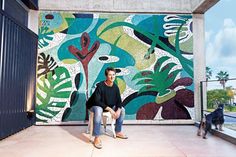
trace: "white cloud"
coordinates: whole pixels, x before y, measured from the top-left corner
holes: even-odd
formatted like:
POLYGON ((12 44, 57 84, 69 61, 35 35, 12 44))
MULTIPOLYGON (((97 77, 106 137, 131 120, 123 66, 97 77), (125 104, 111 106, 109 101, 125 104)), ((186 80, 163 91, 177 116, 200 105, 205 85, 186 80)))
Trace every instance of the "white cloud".
POLYGON ((210 41, 209 40, 211 37, 213 33, 213 31, 206 31, 205 34, 205 41, 206 43, 210 41))
POLYGON ((224 19, 224 27, 230 28, 231 27, 235 27, 235 24, 233 20, 229 18, 225 18, 227 19, 224 19))
POLYGON ((234 70, 236 67, 236 27, 235 23, 232 19, 228 18, 224 20, 223 28, 220 30, 215 34, 208 35, 210 36, 209 37, 206 47, 206 62, 207 66, 211 67, 215 74, 219 71, 222 70, 226 71, 230 74, 230 78, 235 77, 236 77, 236 70, 234 70))

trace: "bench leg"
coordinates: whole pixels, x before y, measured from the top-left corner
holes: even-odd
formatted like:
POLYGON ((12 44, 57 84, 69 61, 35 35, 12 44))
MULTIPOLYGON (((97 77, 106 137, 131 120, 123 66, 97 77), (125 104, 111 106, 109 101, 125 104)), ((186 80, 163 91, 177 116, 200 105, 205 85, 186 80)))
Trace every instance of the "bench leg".
POLYGON ((103 117, 103 124, 105 132, 106 134, 107 130, 106 128, 107 126, 107 121, 108 117, 104 116, 103 117))
POLYGON ((115 128, 115 124, 116 120, 112 118, 111 119, 111 126, 114 139, 115 138, 116 138, 115 128))

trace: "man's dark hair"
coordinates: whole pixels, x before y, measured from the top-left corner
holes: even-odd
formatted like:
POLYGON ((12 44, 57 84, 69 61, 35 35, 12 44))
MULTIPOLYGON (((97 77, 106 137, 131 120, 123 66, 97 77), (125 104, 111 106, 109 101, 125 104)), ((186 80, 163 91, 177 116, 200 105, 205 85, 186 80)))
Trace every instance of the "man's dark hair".
POLYGON ((116 70, 112 67, 107 67, 105 70, 105 76, 107 76, 109 71, 114 71, 116 74, 116 70))

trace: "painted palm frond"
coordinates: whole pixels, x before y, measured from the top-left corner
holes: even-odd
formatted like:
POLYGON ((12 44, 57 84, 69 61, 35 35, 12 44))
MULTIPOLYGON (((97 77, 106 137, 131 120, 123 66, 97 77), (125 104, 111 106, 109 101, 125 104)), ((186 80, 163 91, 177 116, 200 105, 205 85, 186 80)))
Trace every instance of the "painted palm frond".
POLYGON ((163 63, 169 59, 171 58, 167 56, 163 56, 165 57, 162 57, 156 61, 155 65, 154 66, 154 71, 159 71, 162 64, 163 63))
POLYGON ((158 92, 158 96, 162 96, 168 94, 170 91, 169 87, 173 84, 177 76, 182 70, 183 69, 174 69, 174 67, 178 64, 171 62, 168 63, 164 66, 162 66, 164 62, 168 61, 169 57, 165 56, 160 58, 156 61, 156 63, 154 67, 154 72, 150 71, 141 71, 134 76, 133 79, 134 80, 138 80, 136 84, 137 85, 144 85, 139 89, 139 93, 150 91, 154 91, 158 92))
POLYGON ((153 71, 147 70, 143 70, 145 71, 142 71, 136 74, 132 79, 133 80, 142 78, 146 78, 150 77, 154 74, 153 71))

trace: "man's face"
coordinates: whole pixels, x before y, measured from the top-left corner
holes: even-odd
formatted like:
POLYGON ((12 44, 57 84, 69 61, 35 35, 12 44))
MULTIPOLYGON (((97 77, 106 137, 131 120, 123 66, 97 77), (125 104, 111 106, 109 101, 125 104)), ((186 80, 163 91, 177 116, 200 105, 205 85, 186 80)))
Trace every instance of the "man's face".
POLYGON ((115 80, 115 76, 116 78, 115 74, 116 75, 114 71, 108 71, 108 73, 106 77, 106 80, 110 82, 114 82, 115 80))

